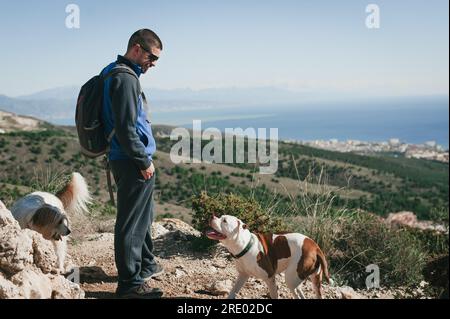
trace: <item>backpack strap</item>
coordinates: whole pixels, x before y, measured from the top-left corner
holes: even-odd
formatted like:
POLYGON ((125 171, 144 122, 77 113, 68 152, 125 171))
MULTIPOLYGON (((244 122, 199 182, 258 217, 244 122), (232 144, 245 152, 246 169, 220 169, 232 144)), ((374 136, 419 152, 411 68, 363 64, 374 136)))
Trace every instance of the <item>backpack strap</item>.
POLYGON ((103 79, 104 80, 105 80, 110 77, 119 73, 126 73, 131 75, 135 77, 138 81, 139 90, 142 91, 141 88, 139 78, 133 69, 132 69, 128 66, 125 64, 117 64, 117 65, 104 75, 102 75, 103 79))
MULTIPOLYGON (((142 89, 141 88, 139 78, 135 72, 130 67, 125 64, 117 64, 117 65, 104 75, 101 74, 103 81, 109 78, 110 77, 115 75, 119 73, 126 73, 131 75, 135 77, 138 81, 138 87, 140 92, 143 93, 142 89)), ((113 137, 115 133, 115 129, 113 127, 113 129, 107 138, 108 143, 111 143, 113 137)), ((145 100, 145 95, 144 98, 145 100)), ((146 99, 145 102, 146 104, 146 99)))
POLYGON ((111 173, 111 169, 109 160, 107 155, 105 155, 103 159, 103 163, 105 168, 106 173, 108 190, 110 197, 110 203, 115 207, 114 193, 112 188, 111 173))

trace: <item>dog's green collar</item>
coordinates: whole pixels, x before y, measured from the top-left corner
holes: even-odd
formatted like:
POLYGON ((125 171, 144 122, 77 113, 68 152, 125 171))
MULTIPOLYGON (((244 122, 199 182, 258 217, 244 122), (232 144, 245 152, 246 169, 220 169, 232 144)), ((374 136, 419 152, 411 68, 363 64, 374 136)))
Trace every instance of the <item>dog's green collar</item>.
POLYGON ((253 245, 255 241, 253 234, 252 235, 250 240, 242 252, 237 255, 231 254, 233 257, 237 259, 243 256, 250 250, 253 245))

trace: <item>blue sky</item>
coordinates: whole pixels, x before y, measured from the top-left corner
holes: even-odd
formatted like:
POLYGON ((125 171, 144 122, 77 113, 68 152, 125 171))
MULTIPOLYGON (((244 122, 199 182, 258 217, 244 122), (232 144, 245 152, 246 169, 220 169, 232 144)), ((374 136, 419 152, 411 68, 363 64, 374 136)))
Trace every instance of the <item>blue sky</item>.
POLYGON ((79 86, 124 52, 130 35, 139 28, 148 27, 157 32, 163 40, 164 49, 158 66, 141 79, 143 87, 168 89, 181 88, 251 87, 272 86, 322 94, 343 93, 381 96, 442 94, 448 95, 449 59, 448 26, 448 0, 409 0, 383 1, 341 0, 292 1, 257 0, 137 1, 76 0, 2 1, 0 16, 0 57, 2 68, 0 80, 0 94, 16 96, 51 88, 73 85, 79 86), (365 28, 365 8, 370 2, 379 5, 381 12, 381 28, 376 30, 365 28), (65 6, 74 2, 80 7, 81 29, 67 29, 65 6))

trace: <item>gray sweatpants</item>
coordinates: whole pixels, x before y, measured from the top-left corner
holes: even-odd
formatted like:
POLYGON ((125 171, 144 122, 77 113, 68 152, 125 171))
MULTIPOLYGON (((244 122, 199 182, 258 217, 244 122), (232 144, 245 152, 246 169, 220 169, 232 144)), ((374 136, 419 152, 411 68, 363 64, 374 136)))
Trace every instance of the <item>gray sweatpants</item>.
POLYGON ((144 179, 138 167, 130 160, 115 160, 110 162, 113 174, 117 187, 117 217, 115 227, 114 250, 115 248, 115 260, 118 273, 118 282, 117 293, 124 293, 139 286, 144 282, 144 278, 148 277, 154 272, 155 262, 153 252, 153 244, 151 236, 151 226, 154 217, 153 208, 154 210, 153 192, 155 185, 155 174, 149 181, 144 179))

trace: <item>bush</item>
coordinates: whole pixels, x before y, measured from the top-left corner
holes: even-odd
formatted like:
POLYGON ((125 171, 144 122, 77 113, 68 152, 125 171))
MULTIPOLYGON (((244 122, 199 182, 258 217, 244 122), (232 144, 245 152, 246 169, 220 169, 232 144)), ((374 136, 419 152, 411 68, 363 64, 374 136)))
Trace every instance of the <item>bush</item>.
POLYGON ((209 220, 213 212, 218 217, 225 215, 232 215, 242 220, 249 228, 253 232, 269 232, 276 233, 282 231, 286 231, 287 225, 283 223, 279 217, 272 216, 266 213, 254 199, 244 197, 233 194, 218 194, 212 197, 208 196, 206 192, 201 192, 201 194, 192 198, 193 218, 192 225, 198 230, 202 232, 206 231, 209 227, 209 220))
POLYGON ((102 205, 100 211, 101 215, 106 216, 115 216, 117 211, 115 206, 114 206, 109 202, 102 205))
POLYGON ((365 286, 365 279, 368 275, 364 268, 371 264, 377 265, 380 270, 380 282, 381 286, 413 285, 418 283, 423 279, 422 272, 426 262, 426 251, 418 239, 405 229, 391 229, 377 217, 363 212, 354 215, 350 218, 344 219, 340 226, 340 238, 335 241, 335 251, 340 253, 335 254, 333 270, 337 277, 354 286, 361 287, 365 286))
POLYGON ((443 233, 432 230, 424 230, 406 227, 403 229, 408 232, 416 239, 420 242, 422 246, 430 257, 433 258, 440 255, 444 254, 448 254, 449 248, 449 238, 448 234, 443 233))
POLYGON ((39 146, 34 146, 30 147, 30 149, 31 153, 36 154, 41 154, 42 150, 40 146, 38 145, 39 146))
MULTIPOLYGON (((318 243, 329 260, 330 274, 339 284, 348 284, 354 287, 364 287, 366 277, 370 274, 366 272, 367 265, 376 264, 380 270, 380 285, 385 286, 411 285, 418 284, 422 279, 422 271, 425 266, 427 251, 420 239, 410 231, 406 229, 390 229, 378 216, 362 211, 335 207, 333 203, 339 199, 339 194, 344 188, 331 190, 328 185, 327 177, 322 168, 318 174, 308 174, 304 180, 300 180, 298 194, 296 198, 291 197, 291 207, 285 215, 295 230, 310 237, 318 243)), ((431 246, 435 247, 435 241, 428 240, 431 246)))
POLYGON ((316 174, 311 170, 304 180, 301 180, 298 185, 297 197, 291 197, 291 205, 285 214, 293 226, 295 231, 306 235, 315 240, 327 256, 333 250, 336 240, 340 235, 340 225, 346 221, 350 221, 353 213, 344 208, 336 208, 334 204, 338 201, 340 189, 334 190, 328 186, 326 175, 321 168, 320 173, 316 174))
POLYGON ((54 194, 63 189, 66 184, 70 181, 71 177, 71 173, 65 170, 59 170, 51 166, 41 167, 43 166, 39 166, 34 169, 34 176, 32 177, 30 185, 33 190, 37 191, 48 192, 54 194))
POLYGON ((162 214, 158 214, 156 217, 156 221, 160 221, 165 218, 173 218, 175 217, 172 213, 168 212, 166 212, 162 214))
MULTIPOLYGON (((225 215, 232 215, 242 220, 249 228, 253 232, 268 232, 275 233, 285 231, 289 228, 282 222, 281 218, 270 215, 262 209, 260 205, 253 199, 231 194, 218 194, 214 196, 208 196, 206 192, 202 192, 197 196, 193 196, 192 201, 193 216, 192 225, 198 230, 203 233, 209 228, 209 220, 213 213, 218 217, 225 215)), ((204 251, 218 242, 211 240, 204 236, 199 239, 194 241, 194 249, 204 251)))
POLYGON ((443 299, 449 299, 449 257, 448 252, 443 255, 430 259, 427 265, 424 270, 424 274, 425 280, 431 284, 431 293, 437 297, 443 299))

